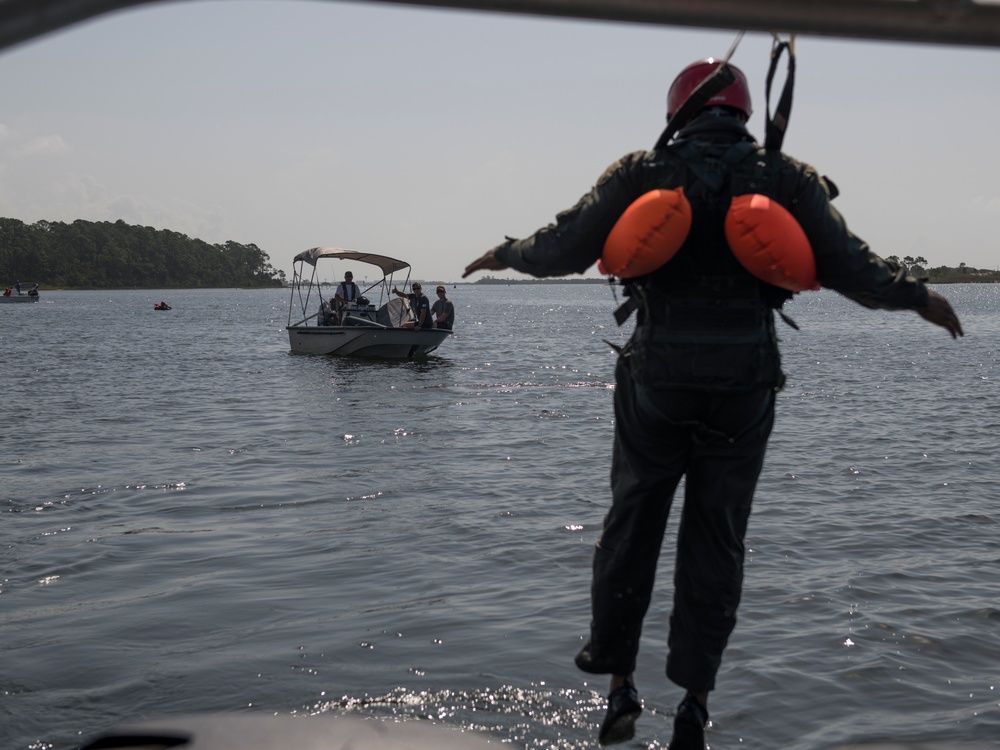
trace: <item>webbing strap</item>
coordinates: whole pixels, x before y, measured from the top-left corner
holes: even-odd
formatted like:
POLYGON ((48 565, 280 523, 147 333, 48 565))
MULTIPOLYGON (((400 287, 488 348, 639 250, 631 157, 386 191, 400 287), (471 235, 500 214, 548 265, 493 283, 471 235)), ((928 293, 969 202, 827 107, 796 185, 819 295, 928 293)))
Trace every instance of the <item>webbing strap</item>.
POLYGON ((746 31, 740 29, 724 58, 714 72, 699 85, 688 97, 669 120, 666 128, 654 146, 654 151, 664 148, 669 142, 705 105, 709 100, 727 86, 735 82, 735 75, 729 67, 728 63, 743 37, 746 31))
POLYGON ((636 309, 638 309, 639 303, 635 296, 629 296, 614 312, 614 317, 618 326, 622 326, 636 309))
POLYGON ((766 126, 765 149, 772 151, 781 151, 784 137, 791 111, 795 72, 794 41, 794 36, 788 42, 780 41, 775 38, 775 42, 772 48, 770 65, 766 80, 766 126), (780 57, 786 50, 788 54, 787 71, 785 82, 773 116, 770 113, 770 99, 772 83, 780 57))

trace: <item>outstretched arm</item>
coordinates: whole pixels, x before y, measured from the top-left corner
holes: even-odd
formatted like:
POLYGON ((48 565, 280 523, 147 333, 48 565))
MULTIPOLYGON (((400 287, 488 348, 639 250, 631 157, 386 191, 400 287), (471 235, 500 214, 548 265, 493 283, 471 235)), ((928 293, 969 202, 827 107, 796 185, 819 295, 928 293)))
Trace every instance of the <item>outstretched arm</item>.
POLYGON ((553 223, 520 240, 511 237, 467 266, 463 278, 479 270, 503 270, 509 268, 539 278, 585 273, 601 256, 605 240, 618 219, 627 208, 643 191, 646 160, 651 157, 649 152, 637 151, 611 164, 598 179, 594 187, 572 207, 557 214, 553 223))
POLYGON ((462 278, 466 278, 471 274, 477 271, 484 270, 503 270, 509 267, 496 258, 496 248, 492 248, 479 258, 468 265, 465 269, 462 278))
POLYGON ((932 290, 928 290, 929 303, 926 308, 917 309, 918 314, 927 321, 944 328, 951 334, 953 339, 964 335, 958 316, 946 298, 932 290))

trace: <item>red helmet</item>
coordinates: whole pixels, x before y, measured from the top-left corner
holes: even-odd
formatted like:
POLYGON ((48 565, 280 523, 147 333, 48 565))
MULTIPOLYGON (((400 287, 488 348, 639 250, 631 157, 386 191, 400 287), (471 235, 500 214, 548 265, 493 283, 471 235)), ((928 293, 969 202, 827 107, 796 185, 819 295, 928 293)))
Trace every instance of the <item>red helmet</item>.
MULTIPOLYGON (((713 58, 707 58, 691 64, 681 71, 672 83, 667 96, 667 117, 668 121, 699 85, 703 81, 717 69, 721 61, 713 58)), ((735 82, 727 86, 706 102, 706 107, 719 105, 731 107, 741 112, 747 120, 752 112, 748 81, 742 71, 731 64, 729 66, 736 78, 735 82)))

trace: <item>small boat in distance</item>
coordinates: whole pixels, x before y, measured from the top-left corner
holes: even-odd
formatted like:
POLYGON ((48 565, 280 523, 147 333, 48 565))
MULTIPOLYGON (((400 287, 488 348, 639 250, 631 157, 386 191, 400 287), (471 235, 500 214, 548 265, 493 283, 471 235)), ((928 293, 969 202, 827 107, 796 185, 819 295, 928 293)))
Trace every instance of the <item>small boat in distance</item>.
POLYGON ((170 310, 172 309, 170 305, 164 301, 154 304, 154 310, 170 310))
POLYGON ((315 247, 295 255, 293 262, 293 274, 287 330, 292 354, 330 354, 340 356, 409 359, 423 357, 435 350, 453 332, 441 329, 414 329, 412 312, 406 299, 393 295, 393 275, 406 270, 404 290, 409 279, 411 269, 408 263, 386 256, 339 248, 315 247), (375 266, 382 272, 382 278, 366 287, 359 286, 359 297, 338 307, 334 299, 337 284, 326 300, 317 267, 319 261, 332 263, 326 267, 341 267, 331 261, 361 262, 375 266), (376 304, 370 301, 378 292, 376 304))
POLYGON ((16 292, 12 287, 7 287, 0 298, 0 304, 5 303, 25 303, 38 302, 40 299, 37 283, 28 293, 22 293, 20 287, 20 282, 16 286, 16 292))

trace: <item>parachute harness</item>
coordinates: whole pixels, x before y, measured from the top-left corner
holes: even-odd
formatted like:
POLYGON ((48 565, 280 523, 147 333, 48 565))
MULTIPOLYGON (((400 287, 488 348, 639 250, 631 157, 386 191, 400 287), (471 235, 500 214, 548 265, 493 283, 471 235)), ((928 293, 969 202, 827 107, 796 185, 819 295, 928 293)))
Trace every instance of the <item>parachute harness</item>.
MULTIPOLYGON (((794 33, 785 41, 781 40, 777 33, 772 32, 773 39, 765 92, 765 150, 780 152, 788 125, 792 103, 795 76, 794 33), (770 108, 771 89, 780 58, 787 50, 788 56, 786 78, 773 117, 770 108)), ((741 30, 714 72, 702 81, 677 110, 654 146, 654 150, 665 148, 679 131, 699 112, 711 98, 736 80, 728 64, 745 33, 741 30)), ((616 307, 614 314, 617 324, 621 326, 646 297, 640 284, 628 284, 624 293, 625 300, 619 303, 616 287, 619 283, 614 275, 608 275, 608 281, 612 291, 616 307)), ((778 309, 779 315, 795 329, 799 327, 778 309)))

